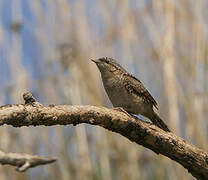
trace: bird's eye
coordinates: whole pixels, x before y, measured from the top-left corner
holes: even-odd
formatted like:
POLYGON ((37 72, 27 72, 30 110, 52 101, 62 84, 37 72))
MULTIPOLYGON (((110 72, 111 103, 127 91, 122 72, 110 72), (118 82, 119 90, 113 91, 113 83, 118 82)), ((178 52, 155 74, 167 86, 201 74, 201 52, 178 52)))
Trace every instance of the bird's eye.
POLYGON ((106 59, 105 63, 106 62, 108 65, 110 62, 110 60, 106 59))

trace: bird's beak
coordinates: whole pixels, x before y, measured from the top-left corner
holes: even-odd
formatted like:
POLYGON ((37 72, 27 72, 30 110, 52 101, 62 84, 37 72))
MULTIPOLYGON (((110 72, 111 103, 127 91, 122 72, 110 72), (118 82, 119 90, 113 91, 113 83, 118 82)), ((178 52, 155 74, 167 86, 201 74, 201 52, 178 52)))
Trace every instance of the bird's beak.
POLYGON ((98 62, 98 60, 91 59, 91 61, 97 64, 98 62))

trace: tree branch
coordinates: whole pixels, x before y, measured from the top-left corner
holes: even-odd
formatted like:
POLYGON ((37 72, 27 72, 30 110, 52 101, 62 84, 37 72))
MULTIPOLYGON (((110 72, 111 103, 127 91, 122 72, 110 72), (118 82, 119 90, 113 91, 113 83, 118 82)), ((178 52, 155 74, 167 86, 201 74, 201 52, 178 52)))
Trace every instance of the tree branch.
POLYGON ((130 140, 151 150, 158 154, 162 154, 179 163, 191 173, 195 177, 198 179, 208 179, 208 153, 202 150, 201 150, 172 133, 168 133, 150 123, 146 123, 135 118, 121 111, 110 109, 104 107, 86 106, 55 105, 45 106, 42 105, 35 100, 30 93, 25 93, 24 97, 26 104, 7 105, 0 107, 0 126, 5 124, 15 126, 13 127, 31 126, 46 125, 44 126, 78 124, 85 123, 93 125, 97 125, 114 132, 121 134, 130 140))
POLYGON ((9 165, 16 166, 17 168, 16 170, 20 172, 23 172, 30 168, 41 165, 43 165, 55 162, 56 160, 56 158, 54 157, 45 157, 30 155, 26 154, 8 153, 7 153, 0 151, 0 164, 5 165, 9 165))

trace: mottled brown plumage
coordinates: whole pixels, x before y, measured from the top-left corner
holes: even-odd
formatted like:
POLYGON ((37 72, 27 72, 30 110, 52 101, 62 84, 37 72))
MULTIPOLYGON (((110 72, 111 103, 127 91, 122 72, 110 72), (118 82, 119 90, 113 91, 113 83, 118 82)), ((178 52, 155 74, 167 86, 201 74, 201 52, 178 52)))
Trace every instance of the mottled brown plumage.
POLYGON ((104 87, 114 107, 120 107, 124 109, 126 111, 133 114, 140 114, 144 116, 149 118, 154 124, 166 131, 170 131, 166 124, 162 121, 162 120, 154 111, 153 107, 157 108, 157 103, 148 91, 141 82, 141 81, 137 79, 137 78, 130 74, 120 65, 113 59, 111 58, 106 57, 91 61, 95 62, 101 73, 101 75, 104 87))
POLYGON ((152 106, 153 106, 157 109, 158 109, 157 104, 157 103, 148 91, 143 85, 140 80, 139 80, 135 77, 132 75, 128 74, 124 74, 124 85, 129 92, 129 93, 133 93, 139 96, 143 97, 144 101, 147 103, 152 104, 152 106))

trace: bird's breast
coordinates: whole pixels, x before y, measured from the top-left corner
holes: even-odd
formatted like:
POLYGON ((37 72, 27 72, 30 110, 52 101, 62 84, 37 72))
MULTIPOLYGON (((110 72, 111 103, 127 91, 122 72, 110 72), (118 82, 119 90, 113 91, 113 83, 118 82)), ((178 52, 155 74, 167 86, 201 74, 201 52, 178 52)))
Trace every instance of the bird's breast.
POLYGON ((103 84, 106 92, 110 100, 114 107, 121 107, 125 109, 126 111, 131 112, 135 114, 145 114, 146 108, 147 108, 142 98, 132 93, 129 93, 126 88, 122 80, 123 79, 113 78, 104 78, 103 80, 103 84))
POLYGON ((128 92, 126 90, 123 82, 122 79, 116 78, 106 78, 108 79, 103 79, 103 84, 107 94, 110 100, 114 107, 120 107, 129 106, 131 99, 132 99, 128 92))

